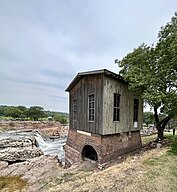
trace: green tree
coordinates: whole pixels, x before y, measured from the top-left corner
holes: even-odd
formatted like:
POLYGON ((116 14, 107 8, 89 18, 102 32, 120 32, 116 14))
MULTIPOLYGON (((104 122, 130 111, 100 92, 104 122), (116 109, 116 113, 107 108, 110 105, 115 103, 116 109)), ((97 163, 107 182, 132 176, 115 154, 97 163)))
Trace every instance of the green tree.
POLYGON ((64 116, 62 116, 60 122, 62 124, 67 124, 67 118, 64 116))
POLYGON ((24 106, 17 106, 17 108, 21 110, 21 114, 20 118, 23 119, 24 119, 28 116, 26 116, 26 112, 27 108, 24 106))
POLYGON ((62 124, 66 124, 67 122, 67 118, 63 115, 58 113, 56 114, 55 114, 53 118, 55 119, 53 120, 60 122, 62 124))
POLYGON ((27 108, 24 106, 20 105, 16 107, 22 111, 25 111, 27 108))
POLYGON ((5 116, 15 118, 20 118, 21 117, 22 111, 16 107, 12 106, 8 107, 6 107, 4 112, 5 114, 5 116))
POLYGON ((58 113, 54 115, 53 119, 56 121, 60 122, 61 118, 61 115, 58 113))
POLYGON ((0 106, 0 116, 5 116, 5 108, 8 106, 0 106))
POLYGON ((175 13, 174 17, 172 17, 171 21, 162 27, 158 35, 157 45, 148 46, 144 44, 133 50, 133 52, 128 54, 120 61, 116 60, 116 61, 122 69, 120 73, 129 83, 129 88, 134 91, 135 91, 144 98, 144 99, 154 110, 154 118, 157 130, 158 130, 158 138, 163 139, 163 132, 165 127, 171 118, 173 118, 177 113, 177 50, 177 13, 175 13), (159 111, 164 115, 163 119, 159 119, 159 111))
POLYGON ((143 121, 148 127, 149 124, 153 124, 154 122, 154 114, 151 112, 144 112, 143 115, 143 121))
POLYGON ((42 118, 45 117, 44 109, 42 107, 38 106, 33 106, 31 107, 27 110, 26 110, 25 114, 31 119, 35 120, 36 121, 40 119, 38 118, 42 118))

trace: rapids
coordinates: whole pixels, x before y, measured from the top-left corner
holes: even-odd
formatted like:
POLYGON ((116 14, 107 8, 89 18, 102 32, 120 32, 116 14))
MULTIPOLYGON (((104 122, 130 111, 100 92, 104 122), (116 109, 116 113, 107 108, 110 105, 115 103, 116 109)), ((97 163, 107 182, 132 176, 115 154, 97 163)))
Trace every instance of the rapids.
POLYGON ((50 139, 49 138, 45 139, 42 136, 38 131, 21 131, 15 130, 17 131, 9 131, 1 133, 0 134, 0 138, 19 138, 25 137, 29 138, 30 137, 34 137, 36 142, 35 142, 37 146, 38 147, 43 151, 44 155, 57 155, 59 160, 62 162, 64 162, 64 151, 63 146, 65 145, 67 137, 62 138, 50 139))

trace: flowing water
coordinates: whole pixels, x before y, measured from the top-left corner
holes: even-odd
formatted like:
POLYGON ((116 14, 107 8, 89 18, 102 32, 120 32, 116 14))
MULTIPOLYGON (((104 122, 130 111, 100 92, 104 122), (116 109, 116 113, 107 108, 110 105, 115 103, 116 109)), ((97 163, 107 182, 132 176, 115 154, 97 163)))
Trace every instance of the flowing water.
POLYGON ((44 155, 57 155, 59 160, 63 162, 64 162, 64 151, 63 146, 65 145, 66 141, 66 137, 64 138, 48 139, 44 140, 40 133, 37 131, 10 131, 6 132, 0 133, 0 138, 5 138, 12 137, 17 139, 23 137, 28 137, 33 136, 35 138, 37 146, 38 147, 43 151, 44 155))
POLYGON ((63 163, 64 159, 64 151, 63 146, 64 146, 66 142, 66 138, 49 139, 45 140, 44 140, 40 134, 37 134, 35 137, 38 147, 44 152, 44 155, 58 155, 58 159, 60 159, 63 163))

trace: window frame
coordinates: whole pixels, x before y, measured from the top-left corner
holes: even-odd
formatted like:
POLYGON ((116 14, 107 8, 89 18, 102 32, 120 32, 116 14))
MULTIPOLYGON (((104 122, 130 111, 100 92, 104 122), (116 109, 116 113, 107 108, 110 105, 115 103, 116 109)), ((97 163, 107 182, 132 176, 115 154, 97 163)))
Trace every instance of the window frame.
POLYGON ((93 93, 91 94, 89 94, 88 97, 88 122, 94 122, 95 120, 95 94, 93 93), (93 100, 90 98, 93 97, 93 100))
POLYGON ((134 98, 133 111, 133 122, 138 122, 139 120, 139 99, 138 98, 134 98))
POLYGON ((120 100, 121 96, 120 98, 121 95, 118 93, 114 93, 113 104, 113 122, 120 122, 120 100))
POLYGON ((78 120, 77 107, 77 99, 73 99, 73 121, 77 121, 78 120))

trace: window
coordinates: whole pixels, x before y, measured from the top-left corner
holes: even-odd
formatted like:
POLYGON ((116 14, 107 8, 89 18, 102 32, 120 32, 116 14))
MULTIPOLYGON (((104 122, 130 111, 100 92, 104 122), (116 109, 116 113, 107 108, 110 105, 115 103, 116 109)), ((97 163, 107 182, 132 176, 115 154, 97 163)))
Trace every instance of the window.
POLYGON ((120 119, 120 95, 116 93, 114 93, 114 102, 113 117, 113 121, 119 121, 120 119))
POLYGON ((76 121, 77 121, 77 100, 73 100, 73 120, 76 121))
POLYGON ((88 98, 88 120, 90 121, 94 121, 94 120, 95 116, 94 118, 95 112, 94 106, 95 108, 94 103, 94 94, 91 95, 89 95, 88 98))
POLYGON ((139 100, 138 99, 134 99, 134 117, 133 118, 134 122, 138 122, 138 112, 139 104, 139 100))

